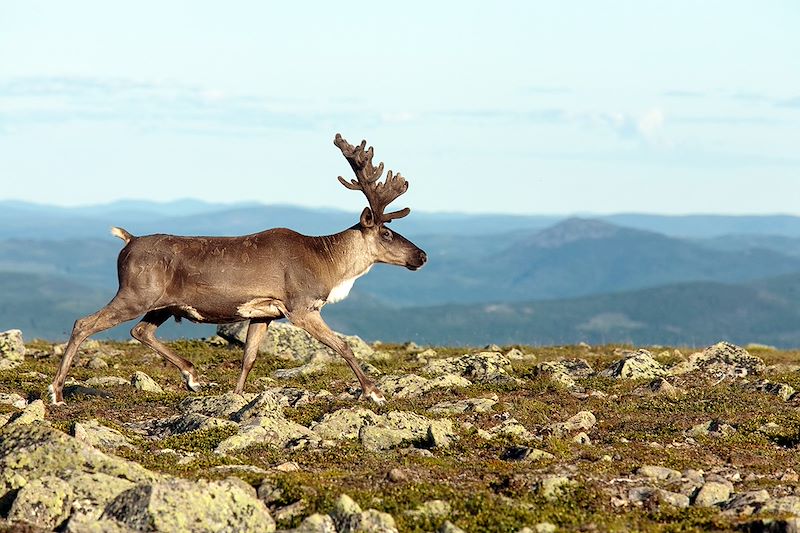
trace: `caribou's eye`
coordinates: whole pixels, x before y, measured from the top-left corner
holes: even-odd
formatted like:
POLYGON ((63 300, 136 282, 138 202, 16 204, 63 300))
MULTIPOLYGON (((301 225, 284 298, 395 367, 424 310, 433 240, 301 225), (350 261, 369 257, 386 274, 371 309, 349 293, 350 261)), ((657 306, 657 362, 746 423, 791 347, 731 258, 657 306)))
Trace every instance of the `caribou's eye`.
POLYGON ((391 231, 388 229, 384 228, 381 232, 381 236, 384 240, 389 241, 391 241, 393 236, 391 231))

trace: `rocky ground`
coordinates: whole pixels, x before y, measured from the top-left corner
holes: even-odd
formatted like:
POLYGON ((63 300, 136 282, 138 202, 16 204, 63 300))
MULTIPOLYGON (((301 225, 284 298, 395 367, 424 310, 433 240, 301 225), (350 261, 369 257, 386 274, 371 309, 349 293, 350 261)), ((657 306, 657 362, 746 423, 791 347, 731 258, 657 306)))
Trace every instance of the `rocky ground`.
POLYGON ((800 440, 800 352, 777 351, 764 346, 739 347, 722 343, 701 350, 604 346, 448 348, 366 344, 354 337, 346 339, 389 399, 379 407, 361 400, 350 369, 291 326, 273 325, 253 371, 244 397, 231 394, 242 356, 235 327, 220 331, 227 337, 169 343, 176 352, 192 360, 209 386, 200 393, 185 392, 178 372, 141 344, 86 342, 70 375, 66 406, 48 406, 46 391, 64 347, 40 341, 23 342, 19 331, 0 333, 0 531, 296 531, 300 532, 483 531, 797 531, 800 526, 800 482, 797 445, 800 440))

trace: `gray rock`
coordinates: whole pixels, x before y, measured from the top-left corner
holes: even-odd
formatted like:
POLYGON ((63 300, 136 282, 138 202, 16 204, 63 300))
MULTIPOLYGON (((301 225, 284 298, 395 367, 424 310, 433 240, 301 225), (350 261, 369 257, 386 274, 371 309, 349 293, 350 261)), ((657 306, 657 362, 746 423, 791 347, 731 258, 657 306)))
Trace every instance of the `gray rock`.
POLYGON ((161 394, 165 391, 149 376, 145 373, 140 371, 136 371, 131 378, 131 384, 137 389, 146 392, 161 394))
POLYGON ((671 384, 665 378, 657 378, 644 385, 638 387, 631 392, 634 394, 643 396, 648 395, 664 396, 672 400, 678 399, 681 395, 682 391, 671 384))
POLYGON ((782 400, 787 401, 793 397, 796 392, 794 388, 787 384, 783 383, 773 383, 767 380, 762 380, 755 383, 754 386, 755 390, 780 397, 782 400))
POLYGON ((446 401, 440 402, 431 407, 428 411, 434 414, 450 414, 473 413, 487 413, 492 411, 493 407, 498 403, 498 396, 493 394, 491 398, 470 398, 462 400, 452 401, 446 401))
POLYGON ((21 412, 13 414, 10 418, 7 424, 8 426, 15 425, 27 425, 36 422, 40 422, 44 421, 46 412, 44 402, 41 400, 35 400, 26 406, 21 412))
POLYGON ((560 437, 564 436, 574 431, 587 430, 593 427, 596 423, 596 417, 589 411, 581 411, 564 422, 552 424, 550 427, 554 435, 560 437))
POLYGON ((126 386, 130 385, 130 380, 123 378, 115 376, 100 376, 89 378, 86 382, 87 386, 92 387, 105 387, 122 386, 126 386))
POLYGON ((537 489, 540 495, 549 500, 556 500, 571 486, 575 485, 575 483, 565 476, 551 475, 541 479, 537 485, 537 489))
POLYGON ((676 470, 660 466, 652 465, 644 465, 635 472, 640 476, 654 480, 667 482, 676 481, 682 477, 682 473, 676 470))
POLYGON ((608 368, 600 373, 600 375, 619 379, 651 379, 664 376, 666 372, 662 366, 654 359, 649 351, 641 349, 634 352, 630 352, 622 359, 614 363, 608 368))
POLYGON ((532 362, 538 358, 535 354, 522 352, 522 351, 516 348, 511 349, 505 353, 505 357, 510 360, 525 361, 532 362))
MULTIPOLYGON (((269 326, 259 347, 260 352, 294 361, 303 362, 310 360, 315 353, 320 350, 326 352, 331 360, 337 360, 341 359, 339 355, 314 339, 304 330, 290 324, 274 322, 269 326)), ((228 341, 243 345, 246 339, 248 322, 239 322, 239 323, 220 325, 217 329, 217 333, 228 341)), ((337 333, 337 335, 348 343, 356 358, 363 360, 370 360, 375 351, 357 336, 344 336, 337 333)))
POLYGON ((445 374, 429 379, 413 374, 407 374, 402 376, 387 375, 383 377, 379 380, 377 385, 382 392, 389 397, 406 398, 418 397, 432 390, 437 389, 464 388, 473 384, 462 376, 454 374, 445 374))
POLYGON ((711 375, 715 378, 721 379, 727 377, 734 378, 763 373, 766 367, 762 359, 751 355, 745 349, 726 342, 721 342, 707 348, 702 352, 695 353, 689 356, 688 361, 676 365, 669 370, 672 375, 679 375, 694 371, 700 371, 711 375))
POLYGON ((230 392, 222 395, 208 396, 191 396, 181 401, 178 405, 179 410, 184 413, 195 413, 213 417, 226 418, 230 417, 245 407, 249 403, 241 395, 230 392))
POLYGON ((245 422, 256 417, 283 417, 283 410, 282 412, 283 403, 282 398, 271 392, 262 392, 244 406, 236 413, 231 417, 241 422, 245 422))
POLYGON ((730 496, 731 490, 726 484, 714 481, 708 481, 700 489, 695 498, 693 504, 700 507, 711 507, 727 501, 730 496))
POLYGON ((69 483, 53 476, 48 475, 32 480, 21 488, 14 501, 7 518, 12 522, 19 522, 24 521, 45 529, 52 530, 69 516, 73 497, 73 491, 69 483))
POLYGON ((503 436, 515 438, 522 440, 530 440, 534 438, 534 435, 524 426, 515 419, 511 418, 491 428, 483 434, 479 433, 481 435, 485 438, 494 438, 498 436, 503 436))
POLYGON ((368 409, 360 408, 352 408, 348 409, 341 409, 325 415, 319 422, 312 424, 311 428, 320 438, 329 440, 350 439, 354 439, 358 438, 361 427, 367 425, 376 425, 381 422, 383 417, 368 409))
POLYGON ((569 388, 576 386, 575 380, 586 378, 594 374, 594 370, 588 362, 582 359, 574 359, 565 359, 540 363, 534 368, 534 375, 539 376, 544 376, 556 383, 569 388))
POLYGON ((368 450, 375 451, 398 447, 405 444, 409 446, 415 439, 414 433, 407 429, 397 429, 379 426, 361 426, 359 433, 359 438, 362 445, 368 450))
POLYGON ((28 404, 27 400, 19 394, 13 393, 0 393, 0 404, 10 405, 18 409, 24 409, 28 404))
POLYGON ((6 370, 15 368, 23 363, 26 351, 21 331, 17 329, 12 329, 0 333, 0 370, 6 370))
POLYGON ((8 498, 11 492, 21 488, 34 479, 51 476, 66 480, 77 480, 70 483, 76 493, 76 499, 93 499, 102 498, 106 491, 120 486, 120 482, 144 482, 156 479, 160 476, 145 469, 138 464, 108 455, 69 436, 62 432, 40 423, 25 425, 13 425, 0 428, 0 499, 8 498))
POLYGON ((316 513, 305 518, 297 529, 289 530, 293 533, 337 533, 336 527, 334 521, 330 516, 316 513))
POLYGON ((740 493, 735 495, 723 505, 724 514, 740 517, 752 515, 755 512, 770 500, 770 495, 765 489, 757 490, 740 493))
POLYGON ((132 447, 130 441, 120 432, 116 430, 102 425, 95 419, 83 422, 75 422, 72 434, 76 439, 89 445, 98 448, 114 449, 122 447, 132 447))
POLYGON ((414 509, 406 511, 404 514, 413 517, 443 517, 448 516, 451 512, 451 506, 447 501, 441 500, 428 500, 414 509))
POLYGON ((628 493, 628 499, 632 502, 636 503, 651 502, 662 503, 670 505, 674 507, 684 508, 689 506, 690 501, 688 496, 658 488, 644 486, 631 488, 628 493))
POLYGON ((86 366, 91 369, 96 370, 108 368, 108 363, 100 357, 93 357, 87 362, 86 366))
POLYGON ((421 371, 426 374, 433 375, 453 374, 460 375, 474 381, 486 383, 516 383, 517 380, 510 375, 511 363, 505 356, 496 352, 481 352, 477 354, 466 354, 462 356, 430 361, 421 371))
POLYGON ((243 425, 238 433, 220 442, 215 449, 215 453, 225 454, 240 450, 256 444, 264 444, 281 448, 292 446, 300 442, 311 443, 318 443, 321 439, 306 427, 286 419, 282 416, 264 416, 248 420, 247 424, 243 425))
POLYGON ((800 496, 790 495, 772 499, 764 503, 759 509, 758 514, 790 515, 796 517, 800 517, 800 496))
POLYGON ((584 432, 580 432, 573 436, 572 441, 577 444, 586 445, 591 444, 591 440, 589 436, 584 432))
POLYGON ((696 425, 686 431, 686 435, 694 437, 703 436, 708 436, 716 438, 720 438, 728 436, 736 432, 736 429, 730 425, 717 420, 713 420, 696 425))
POLYGON ((447 519, 438 530, 438 533, 466 533, 465 531, 454 524, 447 519))
POLYGON ((106 506, 101 519, 111 519, 133 529, 143 531, 176 531, 217 533, 221 531, 254 532, 275 532, 275 523, 263 503, 253 497, 235 484, 223 482, 192 482, 180 479, 172 479, 164 481, 139 485, 120 494, 106 506))
POLYGON ((501 455, 500 459, 508 461, 532 462, 534 461, 554 459, 554 455, 539 449, 525 446, 515 446, 507 450, 501 455))

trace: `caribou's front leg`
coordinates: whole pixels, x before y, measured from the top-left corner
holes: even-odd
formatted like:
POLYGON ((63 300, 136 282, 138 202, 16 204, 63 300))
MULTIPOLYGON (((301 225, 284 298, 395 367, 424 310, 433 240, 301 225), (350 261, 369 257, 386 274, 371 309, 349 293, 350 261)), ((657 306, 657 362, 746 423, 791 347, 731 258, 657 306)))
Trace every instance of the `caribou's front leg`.
POLYGON ((272 319, 251 319, 247 332, 242 365, 242 370, 234 392, 242 395, 247 377, 253 366, 258 352, 258 348, 264 333, 266 332, 268 326, 272 319))
POLYGON ((293 324, 306 330, 315 338, 341 355, 355 374, 361 386, 363 394, 377 404, 382 404, 386 401, 382 393, 362 371, 349 345, 335 334, 327 325, 322 318, 319 311, 310 310, 308 311, 291 313, 286 315, 293 324))

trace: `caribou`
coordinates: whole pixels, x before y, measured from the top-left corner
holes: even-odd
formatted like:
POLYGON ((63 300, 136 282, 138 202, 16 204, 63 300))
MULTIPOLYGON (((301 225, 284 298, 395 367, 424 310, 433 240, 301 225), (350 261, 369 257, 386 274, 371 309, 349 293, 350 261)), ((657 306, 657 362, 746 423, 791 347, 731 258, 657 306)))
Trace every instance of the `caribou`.
POLYGON ((121 228, 113 227, 111 233, 125 242, 117 261, 119 288, 112 300, 100 310, 76 321, 59 367, 49 390, 52 404, 64 404, 64 384, 77 349, 89 336, 138 317, 143 317, 131 330, 132 337, 154 350, 180 371, 187 389, 197 392, 202 386, 192 362, 176 354, 155 336, 156 329, 171 317, 202 323, 220 324, 249 320, 240 375, 234 391, 242 395, 247 377, 255 362, 259 344, 271 321, 282 318, 299 327, 343 357, 360 383, 362 395, 377 403, 385 402, 381 392, 361 369, 350 347, 327 326, 320 313, 325 304, 341 301, 348 295, 356 279, 366 274, 376 262, 401 266, 413 271, 421 268, 427 261, 426 253, 407 239, 386 227, 391 221, 409 215, 409 208, 386 213, 388 205, 408 190, 408 182, 399 174, 389 170, 382 182, 384 165, 373 166, 373 147, 366 148, 366 140, 354 147, 337 133, 333 143, 340 149, 357 178, 348 181, 339 175, 339 180, 347 189, 362 191, 368 202, 357 224, 338 233, 324 236, 307 236, 286 228, 277 228, 238 237, 190 237, 159 234, 136 236, 121 228))

